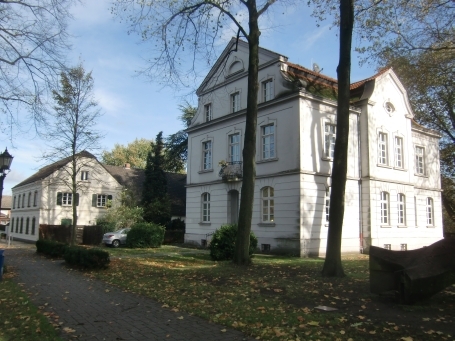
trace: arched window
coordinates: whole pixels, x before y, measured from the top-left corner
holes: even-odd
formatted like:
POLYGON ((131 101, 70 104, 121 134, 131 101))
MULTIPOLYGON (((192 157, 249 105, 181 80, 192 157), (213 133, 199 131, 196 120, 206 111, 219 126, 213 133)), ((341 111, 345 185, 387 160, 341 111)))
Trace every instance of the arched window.
POLYGON ((262 213, 262 222, 274 222, 274 189, 271 187, 265 187, 261 189, 261 199, 262 205, 261 203, 262 213))
POLYGON ((30 221, 28 216, 26 219, 26 221, 25 234, 29 234, 29 225, 30 221))
POLYGON ((432 226, 434 225, 433 208, 433 199, 429 197, 426 200, 426 214, 427 226, 432 226))
POLYGON ((380 195, 380 208, 381 220, 381 224, 389 225, 390 224, 389 219, 389 213, 390 215, 389 208, 389 193, 387 192, 381 192, 380 195))
POLYGON ((35 235, 35 231, 36 219, 34 216, 32 219, 31 231, 31 235, 35 235))
POLYGON ((401 225, 406 225, 406 214, 405 195, 401 193, 399 193, 397 197, 397 206, 398 220, 398 224, 401 225))
POLYGON ((202 196, 202 222, 210 222, 210 194, 208 193, 203 193, 202 196))
POLYGON ((19 231, 19 220, 21 219, 17 218, 16 223, 16 228, 15 232, 18 233, 19 231))
MULTIPOLYGON (((20 222, 20 229, 19 233, 22 234, 23 232, 23 217, 21 217, 20 222)), ((22 196, 25 197, 25 196, 26 195, 22 196)))

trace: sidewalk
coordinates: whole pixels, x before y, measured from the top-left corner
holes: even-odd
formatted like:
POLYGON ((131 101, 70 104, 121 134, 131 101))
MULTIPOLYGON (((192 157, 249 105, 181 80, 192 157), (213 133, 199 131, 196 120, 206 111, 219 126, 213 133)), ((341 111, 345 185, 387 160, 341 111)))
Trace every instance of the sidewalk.
POLYGON ((27 291, 32 302, 45 311, 59 316, 58 322, 64 322, 61 326, 63 338, 67 340, 216 340, 252 340, 240 332, 207 321, 181 312, 176 312, 162 308, 160 304, 151 299, 130 293, 124 292, 117 288, 100 281, 88 278, 77 271, 67 268, 63 260, 52 260, 36 254, 35 244, 28 244, 14 241, 9 248, 3 239, 0 243, 0 248, 4 250, 5 264, 14 268, 18 275, 15 279, 27 291), (65 327, 67 331, 76 330, 69 333, 64 332, 65 327))

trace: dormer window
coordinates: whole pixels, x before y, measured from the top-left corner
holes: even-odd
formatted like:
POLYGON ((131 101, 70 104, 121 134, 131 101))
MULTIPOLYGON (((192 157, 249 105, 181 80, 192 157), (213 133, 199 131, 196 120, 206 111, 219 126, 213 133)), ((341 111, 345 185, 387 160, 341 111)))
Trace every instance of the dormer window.
POLYGON ((212 112, 212 107, 211 102, 210 104, 206 104, 204 107, 205 119, 206 122, 211 121, 213 119, 212 112))

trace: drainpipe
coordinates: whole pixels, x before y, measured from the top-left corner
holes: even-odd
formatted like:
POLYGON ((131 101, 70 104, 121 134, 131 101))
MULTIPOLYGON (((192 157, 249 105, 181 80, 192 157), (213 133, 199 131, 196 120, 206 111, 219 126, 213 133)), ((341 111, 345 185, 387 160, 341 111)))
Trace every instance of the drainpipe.
POLYGON ((359 239, 360 253, 362 254, 364 253, 363 232, 363 225, 362 198, 362 175, 361 148, 360 121, 360 117, 361 113, 360 112, 357 116, 357 123, 358 145, 358 163, 359 175, 358 186, 359 208, 359 239))

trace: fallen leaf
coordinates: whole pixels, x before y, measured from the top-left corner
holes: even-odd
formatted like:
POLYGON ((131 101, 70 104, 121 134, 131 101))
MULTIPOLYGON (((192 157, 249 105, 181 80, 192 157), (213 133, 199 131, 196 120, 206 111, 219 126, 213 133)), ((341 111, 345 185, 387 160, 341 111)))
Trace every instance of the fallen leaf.
POLYGON ((185 318, 183 316, 179 316, 178 319, 183 320, 185 318))
POLYGON ((225 329, 220 330, 220 331, 224 333, 228 330, 225 329))
POLYGON ((399 340, 404 341, 413 341, 413 338, 411 337, 403 337, 399 340))
POLYGON ((315 321, 311 321, 307 323, 308 325, 315 326, 319 326, 319 322, 315 321))
POLYGON ((76 331, 73 329, 68 327, 64 327, 66 328, 63 328, 63 331, 67 333, 73 333, 76 331))

